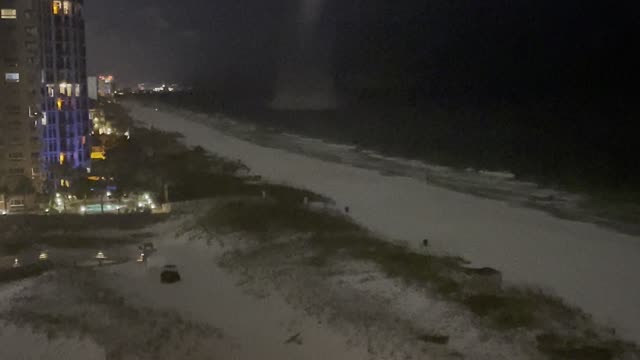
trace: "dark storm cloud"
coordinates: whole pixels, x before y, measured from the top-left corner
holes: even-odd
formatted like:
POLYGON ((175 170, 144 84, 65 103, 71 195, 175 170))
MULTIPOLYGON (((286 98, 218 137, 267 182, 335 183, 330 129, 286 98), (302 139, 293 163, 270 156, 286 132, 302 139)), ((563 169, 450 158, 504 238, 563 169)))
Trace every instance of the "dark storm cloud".
POLYGON ((301 0, 219 0, 215 1, 123 0, 87 1, 86 9, 90 72, 112 71, 123 81, 132 82, 150 80, 203 81, 230 91, 249 92, 268 92, 277 80, 280 64, 288 62, 303 19, 316 12, 322 13, 309 38, 305 40, 306 62, 321 58, 329 61, 339 89, 347 93, 356 93, 364 88, 401 94, 410 93, 417 97, 470 96, 518 97, 541 96, 550 92, 620 91, 621 85, 628 85, 638 59, 634 54, 637 41, 637 5, 631 1, 607 2, 527 0, 515 1, 422 0, 418 1, 358 0, 305 0, 306 6, 301 9, 301 0))
POLYGON ((259 72, 259 67, 269 62, 277 51, 280 26, 287 18, 285 4, 269 5, 262 1, 206 1, 184 0, 180 1, 114 0, 112 1, 87 1, 86 10, 90 72, 110 71, 126 82, 163 80, 190 81, 195 79, 225 77, 227 72, 244 66, 250 72, 259 72))
POLYGON ((138 14, 138 19, 144 19, 149 23, 151 30, 162 31, 170 29, 170 23, 165 17, 162 10, 155 6, 150 6, 141 10, 138 14))

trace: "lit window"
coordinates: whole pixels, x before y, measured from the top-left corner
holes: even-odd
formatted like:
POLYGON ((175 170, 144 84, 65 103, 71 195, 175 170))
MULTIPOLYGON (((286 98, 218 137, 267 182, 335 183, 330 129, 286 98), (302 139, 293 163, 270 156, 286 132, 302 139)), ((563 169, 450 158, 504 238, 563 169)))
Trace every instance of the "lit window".
POLYGON ((63 11, 65 15, 67 15, 71 14, 71 2, 69 1, 63 1, 63 11))
POLYGON ((18 83, 20 79, 19 73, 5 73, 5 81, 7 82, 18 83))
POLYGON ((62 110, 63 102, 64 101, 60 98, 58 98, 57 101, 57 108, 58 110, 62 110))
POLYGON ((0 9, 0 18, 3 19, 16 19, 17 17, 17 13, 16 9, 0 9))
POLYGON ((54 85, 49 84, 48 86, 47 84, 47 92, 49 97, 54 97, 55 95, 54 85))
POLYGON ((66 90, 66 85, 68 84, 64 83, 60 83, 62 84, 59 84, 59 90, 60 94, 64 95, 66 90))
POLYGON ((76 84, 75 87, 75 95, 76 97, 80 97, 81 95, 81 89, 80 84, 76 84))
POLYGON ((66 95, 70 97, 71 95, 72 97, 72 84, 66 84, 66 95))
POLYGON ((62 7, 62 1, 53 1, 53 14, 55 15, 59 14, 62 7))

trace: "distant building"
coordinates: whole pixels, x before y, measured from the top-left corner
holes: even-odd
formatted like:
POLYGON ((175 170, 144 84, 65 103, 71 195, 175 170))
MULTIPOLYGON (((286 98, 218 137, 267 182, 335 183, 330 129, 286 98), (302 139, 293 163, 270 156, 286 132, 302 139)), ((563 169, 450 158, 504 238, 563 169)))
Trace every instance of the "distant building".
POLYGON ((40 137, 42 115, 40 111, 41 96, 40 83, 40 54, 39 17, 37 13, 39 0, 22 0, 18 1, 0 0, 0 195, 2 202, 0 210, 5 211, 11 207, 25 209, 24 197, 13 197, 2 192, 16 193, 21 191, 18 187, 30 182, 37 191, 42 188, 40 137))
POLYGON ((87 79, 87 83, 88 97, 89 99, 96 100, 98 99, 98 78, 95 76, 89 76, 87 79))
POLYGON ((103 109, 96 108, 90 110, 90 116, 92 120, 93 126, 92 134, 99 137, 101 135, 120 135, 117 131, 112 125, 111 123, 106 120, 105 114, 103 109))
POLYGON ((98 95, 101 97, 113 97, 115 93, 115 78, 111 75, 99 75, 98 78, 98 95))

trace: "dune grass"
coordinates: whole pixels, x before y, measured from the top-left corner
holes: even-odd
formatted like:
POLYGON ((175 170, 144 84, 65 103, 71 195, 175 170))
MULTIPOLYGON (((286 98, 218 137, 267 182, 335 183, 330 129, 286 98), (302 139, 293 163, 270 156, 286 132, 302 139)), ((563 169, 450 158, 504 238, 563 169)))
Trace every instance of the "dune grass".
POLYGON ((52 268, 52 264, 48 262, 38 262, 38 263, 22 266, 18 268, 7 269, 0 271, 0 284, 7 282, 15 281, 23 279, 40 275, 52 268))
POLYGON ((285 202, 264 200, 265 201, 234 201, 215 208, 209 214, 203 224, 219 232, 236 232, 240 231, 255 234, 278 234, 283 232, 302 233, 319 233, 327 231, 347 231, 358 230, 357 226, 344 217, 327 213, 320 216, 315 212, 305 208, 293 206, 286 202, 291 199, 287 198, 285 202))
POLYGON ((537 345, 539 350, 547 355, 552 360, 578 359, 583 360, 607 360, 614 359, 624 351, 625 344, 618 341, 603 341, 595 339, 588 339, 571 336, 564 336, 553 333, 542 333, 536 337, 537 345))
MULTIPOLYGON (((512 287, 504 287, 495 293, 470 294, 456 275, 465 273, 466 261, 462 258, 414 252, 404 246, 392 243, 375 236, 340 213, 305 207, 300 201, 283 190, 283 198, 263 199, 259 198, 252 201, 231 201, 214 207, 199 220, 200 224, 214 233, 242 233, 261 241, 269 242, 281 239, 283 235, 302 234, 315 254, 306 260, 309 266, 324 266, 340 256, 374 263, 389 277, 399 279, 410 285, 420 286, 430 289, 443 298, 455 302, 486 321, 493 328, 507 332, 517 329, 526 329, 545 334, 558 327, 572 332, 583 324, 590 324, 588 316, 578 309, 566 304, 562 299, 532 289, 512 287)), ((563 354, 578 359, 612 359, 623 350, 634 346, 617 341, 604 341, 599 336, 577 333, 574 342, 560 341, 551 342, 543 337, 538 342, 538 349, 553 359, 560 359, 563 354)))
POLYGON ((130 231, 142 229, 146 227, 166 220, 168 215, 137 214, 115 215, 111 214, 87 216, 66 214, 45 216, 33 215, 15 215, 0 218, 0 255, 14 255, 36 246, 42 246, 62 248, 90 248, 107 244, 115 246, 127 244, 137 240, 128 237, 116 238, 99 236, 101 230, 115 230, 130 231))

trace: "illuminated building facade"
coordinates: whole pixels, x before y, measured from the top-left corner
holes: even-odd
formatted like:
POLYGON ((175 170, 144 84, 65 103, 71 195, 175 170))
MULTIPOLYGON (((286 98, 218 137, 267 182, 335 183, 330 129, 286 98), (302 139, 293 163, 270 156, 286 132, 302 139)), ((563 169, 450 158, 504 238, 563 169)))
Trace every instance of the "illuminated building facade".
POLYGON ((92 126, 89 117, 86 65, 85 26, 82 12, 83 8, 83 0, 41 0, 40 5, 40 28, 42 75, 42 110, 44 114, 42 121, 42 156, 50 183, 57 184, 59 179, 54 179, 52 164, 65 164, 75 168, 90 169, 90 134, 92 126))

